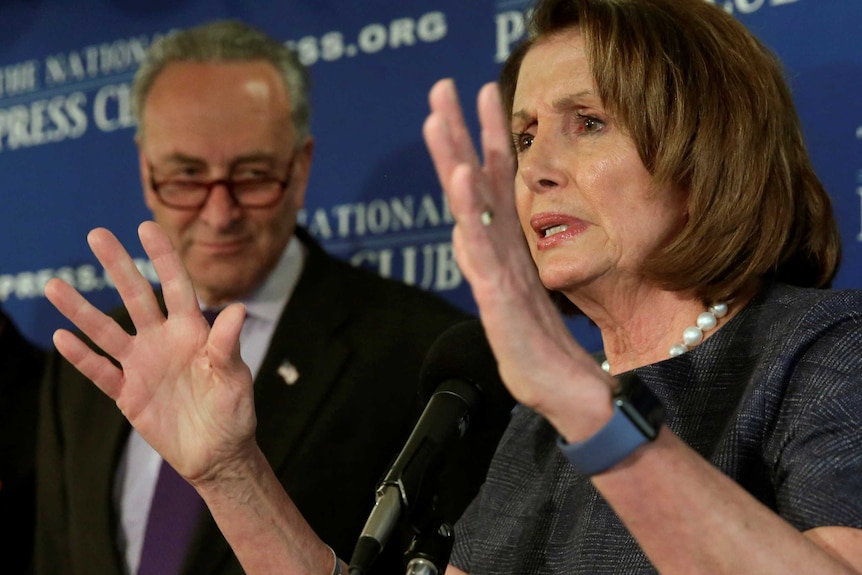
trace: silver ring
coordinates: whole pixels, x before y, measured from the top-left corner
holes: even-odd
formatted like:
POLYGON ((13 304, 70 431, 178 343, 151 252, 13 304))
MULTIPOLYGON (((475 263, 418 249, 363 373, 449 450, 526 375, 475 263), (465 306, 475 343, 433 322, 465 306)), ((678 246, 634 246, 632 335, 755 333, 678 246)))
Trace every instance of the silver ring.
POLYGON ((493 212, 489 209, 485 209, 481 214, 481 221, 482 225, 486 227, 490 226, 493 220, 493 212))

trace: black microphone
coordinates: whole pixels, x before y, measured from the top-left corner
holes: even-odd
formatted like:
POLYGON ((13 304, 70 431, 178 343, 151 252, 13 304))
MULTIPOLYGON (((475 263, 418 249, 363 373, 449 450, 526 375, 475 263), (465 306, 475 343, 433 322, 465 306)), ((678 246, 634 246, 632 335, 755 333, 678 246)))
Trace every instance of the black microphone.
POLYGON ((428 495, 423 490, 429 479, 438 471, 445 452, 471 428, 476 428, 508 417, 514 402, 500 380, 495 359, 479 320, 458 323, 446 331, 435 341, 424 360, 420 375, 420 398, 428 402, 404 447, 379 485, 376 494, 376 501, 355 548, 350 565, 350 574, 360 574, 366 571, 379 554, 403 512, 428 495))

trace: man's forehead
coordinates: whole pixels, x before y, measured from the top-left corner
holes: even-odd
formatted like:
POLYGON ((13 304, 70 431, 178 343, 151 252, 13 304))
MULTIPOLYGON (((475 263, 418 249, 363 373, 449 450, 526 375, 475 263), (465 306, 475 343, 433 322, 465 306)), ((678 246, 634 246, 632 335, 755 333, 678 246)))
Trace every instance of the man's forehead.
POLYGON ((222 165, 229 168, 246 164, 264 164, 273 165, 279 163, 279 154, 275 151, 264 149, 244 151, 230 155, 211 157, 201 156, 180 151, 169 152, 150 159, 165 165, 209 167, 216 167, 222 165))
POLYGON ((258 62, 230 63, 182 63, 170 64, 156 80, 145 103, 141 120, 139 145, 161 155, 178 153, 205 158, 218 157, 219 164, 226 158, 291 146, 295 132, 286 90, 270 64, 258 62))
POLYGON ((267 108, 274 113, 289 113, 291 108, 290 94, 276 68, 270 62, 254 60, 250 61, 211 62, 174 62, 166 66, 155 78, 145 98, 143 111, 145 116, 148 109, 157 108, 161 110, 185 105, 197 107, 233 105, 241 110, 245 107, 267 108))

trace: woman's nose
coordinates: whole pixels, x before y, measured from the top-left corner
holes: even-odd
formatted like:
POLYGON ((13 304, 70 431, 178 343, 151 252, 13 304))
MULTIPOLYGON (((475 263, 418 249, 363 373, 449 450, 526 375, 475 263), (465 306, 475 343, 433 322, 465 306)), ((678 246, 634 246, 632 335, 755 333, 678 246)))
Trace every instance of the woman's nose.
POLYGON ((553 136, 547 136, 537 135, 528 149, 519 155, 518 162, 518 173, 529 189, 535 193, 542 193, 561 186, 565 186, 568 178, 565 166, 560 152, 559 143, 554 141, 553 136))

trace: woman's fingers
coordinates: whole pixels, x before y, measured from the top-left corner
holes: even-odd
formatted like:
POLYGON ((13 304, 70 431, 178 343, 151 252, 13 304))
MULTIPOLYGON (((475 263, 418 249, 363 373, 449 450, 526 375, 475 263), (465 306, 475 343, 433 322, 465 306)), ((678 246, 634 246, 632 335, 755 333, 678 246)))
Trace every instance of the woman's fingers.
POLYGON ((232 304, 226 308, 218 315, 211 331, 208 343, 209 349, 207 354, 211 362, 213 369, 224 374, 225 379, 232 382, 246 379, 250 381, 250 375, 246 377, 248 368, 242 361, 240 354, 239 339, 246 312, 243 304, 232 304))
POLYGON ((121 358, 130 343, 130 337, 118 324, 87 301, 79 292, 62 280, 55 278, 47 282, 44 292, 47 298, 55 307, 100 348, 113 357, 121 358))
POLYGON ((106 357, 95 352, 78 338, 67 330, 60 329, 54 333, 53 340, 55 347, 64 358, 112 399, 116 401, 120 397, 123 381, 123 371, 118 368, 106 357))
POLYGON ((484 166, 483 170, 490 182, 490 189, 495 195, 497 201, 509 204, 514 208, 513 197, 514 192, 515 164, 512 148, 511 128, 504 114, 497 83, 488 83, 480 90, 477 100, 478 113, 481 127, 481 141, 484 159, 484 166))
POLYGON ((199 306, 193 285, 186 269, 168 237, 158 224, 152 221, 142 222, 138 229, 138 234, 142 245, 150 260, 159 279, 166 307, 172 316, 200 317, 199 306))
POLYGON ((452 150, 461 163, 467 163, 475 167, 479 167, 479 160, 468 129, 465 122, 462 110, 455 86, 454 81, 450 79, 444 79, 439 81, 434 85, 429 93, 429 102, 432 113, 440 115, 446 123, 451 140, 452 150))
POLYGON ((454 168, 463 164, 479 169, 479 160, 463 118, 452 80, 441 80, 434 85, 429 93, 430 113, 423 126, 423 134, 442 187, 447 190, 454 168))
POLYGON ((89 233, 87 239, 92 251, 113 281, 125 305, 136 328, 139 331, 151 325, 161 323, 165 319, 159 307, 151 285, 142 275, 125 249, 111 232, 103 228, 96 228, 89 233))

